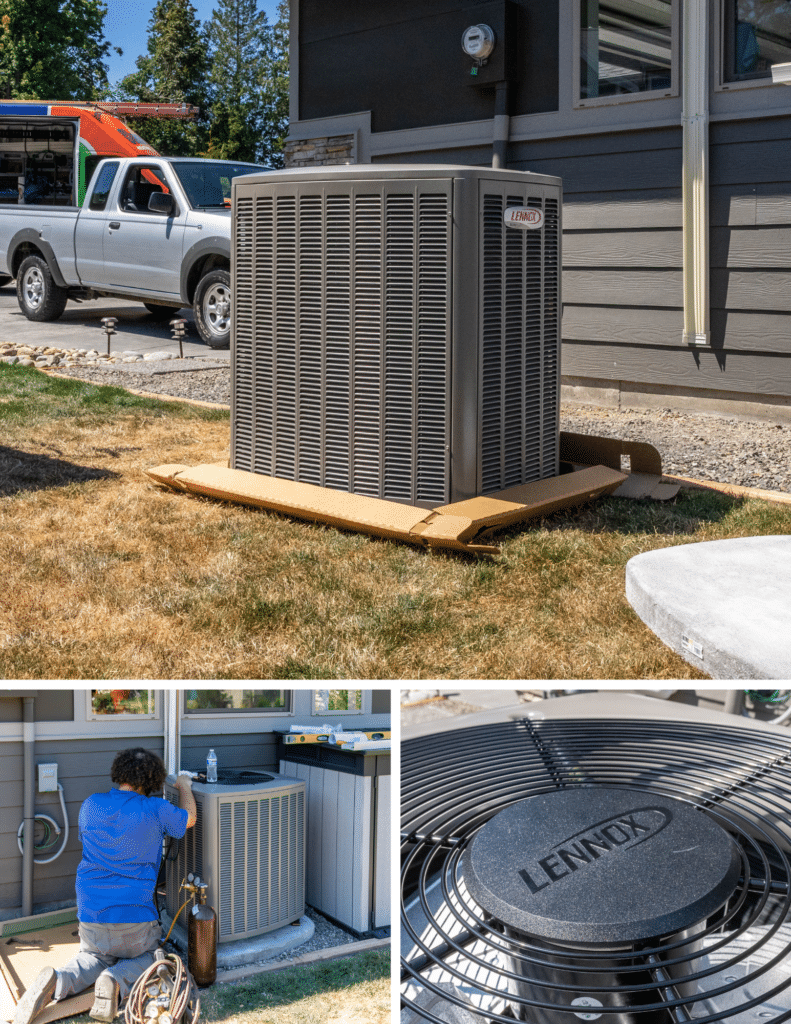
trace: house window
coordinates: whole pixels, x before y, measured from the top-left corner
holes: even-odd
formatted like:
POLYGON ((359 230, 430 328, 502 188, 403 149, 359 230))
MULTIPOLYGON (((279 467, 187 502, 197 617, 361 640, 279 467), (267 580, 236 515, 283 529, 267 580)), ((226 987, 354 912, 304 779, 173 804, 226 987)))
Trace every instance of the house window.
POLYGON ((331 715, 348 713, 359 714, 363 712, 363 690, 315 690, 313 697, 313 715, 331 715))
POLYGON ((725 0, 724 35, 725 52, 724 57, 724 80, 730 82, 771 77, 772 64, 791 62, 791 4, 786 0, 725 0))
POLYGON ((578 101, 583 105, 587 101, 613 97, 626 98, 652 92, 671 93, 674 87, 674 57, 675 14, 673 0, 579 0, 579 82, 578 101))
POLYGON ((93 689, 88 692, 89 702, 88 717, 92 719, 102 718, 106 716, 123 717, 149 718, 154 719, 157 715, 157 692, 149 689, 93 689))
POLYGON ((290 691, 282 690, 188 690, 184 690, 184 710, 187 715, 247 714, 254 713, 281 712, 290 710, 290 691))

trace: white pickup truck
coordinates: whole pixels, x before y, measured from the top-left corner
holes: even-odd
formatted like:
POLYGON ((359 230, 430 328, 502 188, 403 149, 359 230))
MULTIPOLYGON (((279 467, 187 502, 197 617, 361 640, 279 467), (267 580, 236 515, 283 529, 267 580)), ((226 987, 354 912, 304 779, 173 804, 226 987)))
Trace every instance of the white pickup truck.
POLYGON ((0 273, 16 278, 19 307, 29 320, 52 321, 61 316, 69 299, 81 300, 108 296, 139 299, 156 318, 167 320, 183 307, 193 307, 198 334, 212 349, 229 346, 231 311, 230 265, 231 179, 267 169, 258 165, 225 161, 150 156, 139 158, 106 158, 96 168, 81 207, 21 204, 0 206, 0 273))

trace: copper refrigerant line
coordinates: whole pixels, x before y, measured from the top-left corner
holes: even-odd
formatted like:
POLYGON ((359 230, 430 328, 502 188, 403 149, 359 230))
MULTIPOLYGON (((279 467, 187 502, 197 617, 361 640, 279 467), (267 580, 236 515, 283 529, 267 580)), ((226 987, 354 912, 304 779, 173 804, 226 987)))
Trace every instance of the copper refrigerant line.
POLYGON ((136 981, 130 993, 124 1012, 125 1024, 176 1024, 183 1019, 184 1024, 196 1024, 200 1010, 200 1001, 195 983, 178 955, 169 954, 163 959, 157 959, 136 981))

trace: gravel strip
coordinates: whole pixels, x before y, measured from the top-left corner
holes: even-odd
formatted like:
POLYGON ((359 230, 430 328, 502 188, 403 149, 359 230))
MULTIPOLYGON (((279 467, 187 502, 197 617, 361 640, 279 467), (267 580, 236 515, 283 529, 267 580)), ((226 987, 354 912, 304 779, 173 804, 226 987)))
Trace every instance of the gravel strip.
POLYGON ((132 390, 219 404, 230 407, 231 398, 230 379, 230 368, 212 369, 192 369, 153 375, 95 367, 80 366, 66 369, 56 368, 58 376, 67 376, 102 385, 115 386, 132 390))
MULTIPOLYGON (((669 409, 647 410, 621 410, 565 404, 561 412, 561 429, 572 432, 648 442, 659 450, 664 472, 697 479, 791 493, 791 425, 676 412, 669 409)), ((129 368, 119 372, 108 367, 80 366, 64 370, 58 368, 59 373, 97 383, 231 406, 230 368, 174 372, 154 377, 136 374, 129 368)))
POLYGON ((572 432, 648 442, 654 445, 661 454, 663 472, 697 479, 791 493, 791 425, 679 413, 669 409, 651 410, 615 410, 577 406, 563 406, 561 413, 561 429, 572 432))
MULTIPOLYGON (((357 938, 346 931, 333 924, 312 908, 308 907, 305 914, 314 924, 315 930, 313 937, 308 941, 296 947, 268 960, 251 961, 252 964, 261 964, 277 962, 288 962, 293 961, 306 954, 324 949, 356 942, 357 938)), ((222 969, 218 969, 218 976, 224 973, 222 969)), ((229 968, 226 970, 235 970, 239 968, 229 968)))

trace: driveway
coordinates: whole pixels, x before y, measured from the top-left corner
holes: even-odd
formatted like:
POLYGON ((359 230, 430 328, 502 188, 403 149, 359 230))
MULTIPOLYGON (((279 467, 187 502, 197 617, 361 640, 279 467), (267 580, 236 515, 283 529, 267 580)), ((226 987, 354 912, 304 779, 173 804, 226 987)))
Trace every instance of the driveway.
MULTIPOLYGON (((168 322, 156 322, 140 302, 109 298, 81 303, 70 301, 60 319, 54 322, 40 323, 27 320, 20 310, 16 299, 15 282, 0 288, 0 342, 50 346, 62 349, 95 349, 99 352, 107 352, 106 337, 101 321, 103 317, 116 317, 118 321, 111 343, 111 352, 138 352, 171 351, 178 356, 178 344, 172 339, 168 322)), ((197 335, 191 310, 186 309, 180 314, 189 322, 183 347, 185 356, 207 356, 221 360, 230 360, 230 350, 211 350, 197 335)))

